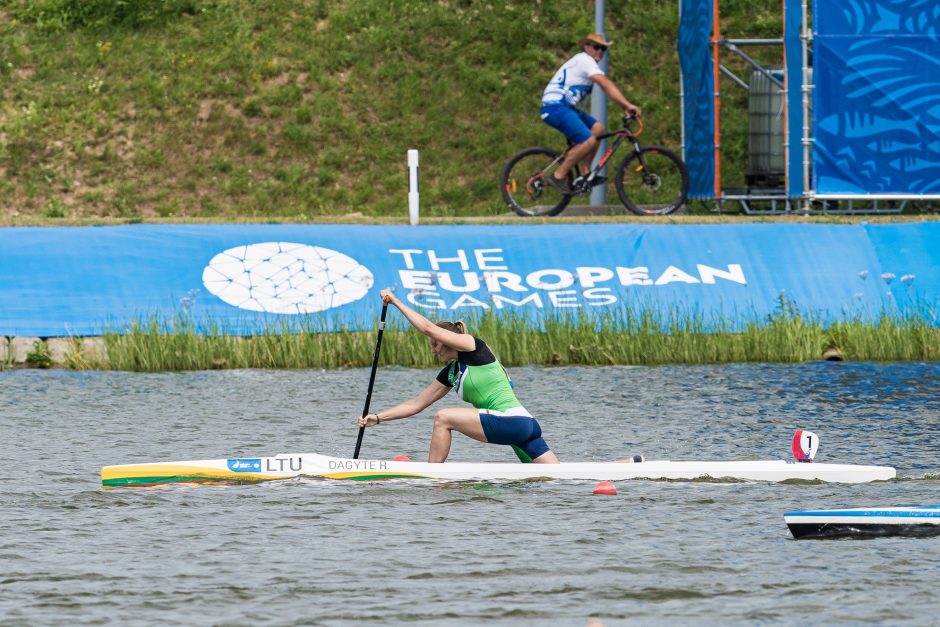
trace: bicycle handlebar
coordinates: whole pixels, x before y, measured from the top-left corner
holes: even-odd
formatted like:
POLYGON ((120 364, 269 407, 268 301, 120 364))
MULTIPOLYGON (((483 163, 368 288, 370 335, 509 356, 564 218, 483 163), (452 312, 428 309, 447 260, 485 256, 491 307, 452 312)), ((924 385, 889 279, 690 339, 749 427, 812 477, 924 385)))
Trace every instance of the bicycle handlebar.
POLYGON ((641 115, 629 114, 624 114, 622 119, 624 127, 634 136, 638 136, 643 130, 643 123, 641 115), (636 121, 639 125, 637 130, 634 133, 630 125, 632 121, 636 121))

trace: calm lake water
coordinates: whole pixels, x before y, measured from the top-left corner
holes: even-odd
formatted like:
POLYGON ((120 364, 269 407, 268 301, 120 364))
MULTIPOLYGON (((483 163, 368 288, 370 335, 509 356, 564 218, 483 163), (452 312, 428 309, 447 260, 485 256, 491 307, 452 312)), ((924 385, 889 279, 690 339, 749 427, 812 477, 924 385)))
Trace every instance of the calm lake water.
MULTIPOLYGON (((517 368, 512 371, 521 399, 541 421, 547 441, 563 460, 610 460, 640 453, 659 459, 730 459, 787 458, 793 429, 807 427, 822 437, 818 461, 895 465, 899 480, 862 485, 620 481, 617 496, 593 496, 593 482, 454 483, 287 481, 260 485, 101 489, 98 471, 108 464, 316 452, 351 457, 369 371, 236 371, 158 374, 15 371, 0 373, 0 457, 10 465, 0 478, 0 625, 320 625, 403 624, 447 625, 622 624, 937 624, 940 538, 793 541, 781 517, 787 509, 940 503, 940 364, 813 363, 798 365, 741 365, 700 367, 517 368)), ((361 456, 388 459, 400 453, 424 460, 433 413, 367 430, 361 456)), ((372 408, 381 409, 408 398, 429 382, 434 372, 383 367, 378 373, 372 408)), ((512 451, 456 436, 451 460, 509 461, 512 451)))

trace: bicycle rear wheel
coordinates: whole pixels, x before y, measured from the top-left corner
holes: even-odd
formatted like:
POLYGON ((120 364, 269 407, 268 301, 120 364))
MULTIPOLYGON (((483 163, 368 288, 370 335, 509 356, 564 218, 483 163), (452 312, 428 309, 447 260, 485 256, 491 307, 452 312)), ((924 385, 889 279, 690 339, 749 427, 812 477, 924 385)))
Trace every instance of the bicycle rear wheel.
MULTIPOLYGON (((554 216, 562 212, 571 200, 571 196, 564 195, 544 180, 548 176, 554 171, 561 162, 561 156, 558 152, 542 147, 533 147, 522 150, 511 158, 503 170, 500 181, 501 192, 506 203, 517 214, 524 217, 547 216, 554 216)), ((572 181, 573 177, 569 172, 568 181, 572 181)))
POLYGON ((634 153, 626 158, 618 168, 615 180, 617 192, 622 203, 632 212, 639 215, 667 215, 679 209, 685 202, 689 184, 688 172, 682 160, 673 152, 665 148, 657 146, 646 146, 641 149, 641 154, 634 153))

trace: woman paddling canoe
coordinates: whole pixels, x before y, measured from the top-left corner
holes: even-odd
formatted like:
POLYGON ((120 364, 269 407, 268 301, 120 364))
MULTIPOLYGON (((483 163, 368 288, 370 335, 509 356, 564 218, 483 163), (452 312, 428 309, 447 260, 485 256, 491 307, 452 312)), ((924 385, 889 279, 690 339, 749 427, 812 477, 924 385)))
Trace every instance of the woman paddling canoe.
POLYGON ((445 396, 453 387, 460 398, 472 404, 474 408, 447 408, 438 410, 435 415, 428 462, 445 462, 449 453, 452 437, 451 432, 455 430, 478 441, 512 446, 522 461, 538 463, 558 463, 558 459, 542 438, 540 425, 522 405, 515 395, 508 375, 484 341, 466 333, 463 322, 441 321, 435 324, 396 298, 389 288, 381 292, 383 301, 398 308, 415 328, 429 338, 431 349, 446 366, 440 371, 435 380, 414 398, 383 411, 372 413, 358 419, 358 427, 370 427, 417 414, 445 396))

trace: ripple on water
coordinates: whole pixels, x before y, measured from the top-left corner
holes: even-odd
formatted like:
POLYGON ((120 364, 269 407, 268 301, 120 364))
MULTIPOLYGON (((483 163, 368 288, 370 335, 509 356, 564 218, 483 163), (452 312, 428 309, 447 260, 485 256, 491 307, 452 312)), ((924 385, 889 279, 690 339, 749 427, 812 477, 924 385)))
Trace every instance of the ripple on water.
MULTIPOLYGON (((653 459, 739 459, 787 456, 793 428, 810 428, 822 437, 819 460, 897 465, 901 479, 870 484, 619 481, 617 497, 593 497, 593 482, 347 483, 308 479, 239 486, 176 486, 102 490, 98 470, 103 464, 245 456, 298 450, 351 455, 368 371, 245 371, 172 374, 0 372, 0 428, 17 436, 1 442, 3 459, 18 460, 29 451, 29 472, 3 477, 0 516, 0 614, 8 624, 302 624, 421 623, 438 625, 559 623, 584 626, 591 617, 613 624, 801 622, 854 625, 865 622, 931 624, 940 565, 931 558, 936 541, 899 538, 866 541, 794 542, 781 515, 792 508, 937 503, 940 369, 937 364, 842 364, 628 368, 515 368, 512 373, 523 402, 541 421, 546 439, 564 460, 610 460, 640 452, 653 459)), ((363 457, 426 456, 432 412, 365 433, 363 457)), ((386 407, 410 398, 434 372, 383 367, 376 380, 373 407, 386 407)), ((507 450, 456 437, 451 454, 456 461, 507 461, 507 450)))

